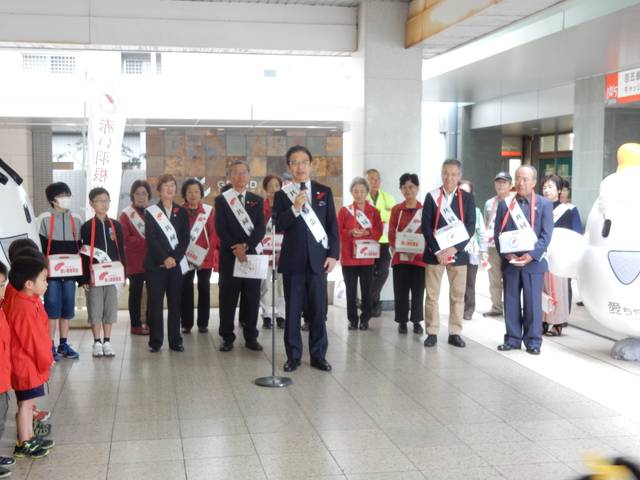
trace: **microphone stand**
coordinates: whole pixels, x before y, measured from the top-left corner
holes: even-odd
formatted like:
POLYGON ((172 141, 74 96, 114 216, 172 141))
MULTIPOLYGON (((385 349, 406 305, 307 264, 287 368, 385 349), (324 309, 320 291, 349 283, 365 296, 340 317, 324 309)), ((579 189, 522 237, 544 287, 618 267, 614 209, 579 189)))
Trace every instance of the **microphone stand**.
POLYGON ((272 350, 272 359, 271 357, 272 369, 271 376, 264 377, 260 377, 255 380, 255 384, 259 386, 273 388, 281 388, 289 386, 292 382, 292 378, 281 376, 276 376, 275 371, 276 360, 275 359, 275 344, 276 318, 275 306, 276 288, 277 269, 276 264, 276 213, 272 208, 272 222, 270 234, 271 236, 271 245, 272 249, 271 254, 271 284, 272 288, 271 295, 272 305, 271 312, 272 326, 271 330, 272 350))

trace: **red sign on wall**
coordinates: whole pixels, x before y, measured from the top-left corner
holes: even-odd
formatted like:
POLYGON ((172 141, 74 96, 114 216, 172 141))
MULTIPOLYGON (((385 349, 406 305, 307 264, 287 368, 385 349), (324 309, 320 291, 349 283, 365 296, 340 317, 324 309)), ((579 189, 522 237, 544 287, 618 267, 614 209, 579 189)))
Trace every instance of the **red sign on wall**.
POLYGON ((620 72, 606 75, 605 80, 605 97, 608 104, 623 104, 635 102, 640 102, 640 68, 620 72))

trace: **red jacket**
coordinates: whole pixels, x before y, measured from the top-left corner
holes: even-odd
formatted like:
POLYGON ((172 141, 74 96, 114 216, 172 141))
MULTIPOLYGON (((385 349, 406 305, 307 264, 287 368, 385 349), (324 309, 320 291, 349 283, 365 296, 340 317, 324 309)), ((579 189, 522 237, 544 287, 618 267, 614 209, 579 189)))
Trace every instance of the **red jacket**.
POLYGON ((27 295, 9 286, 7 287, 8 301, 3 307, 7 317, 11 336, 10 353, 12 366, 11 383, 14 390, 27 390, 38 387, 48 381, 53 360, 51 348, 51 340, 48 330, 48 316, 39 297, 27 295))
MULTIPOLYGON (((145 272, 143 263, 147 248, 146 244, 146 240, 138 231, 129 218, 126 213, 122 212, 119 218, 119 223, 121 224, 124 240, 125 257, 127 258, 126 271, 127 275, 141 274, 145 272)), ((140 210, 132 206, 144 222, 145 214, 144 209, 140 210)))
MULTIPOLYGON (((350 231, 355 228, 362 228, 357 222, 356 217, 350 214, 346 206, 341 208, 338 214, 338 225, 340 237, 340 261, 343 266, 365 266, 374 265, 375 259, 354 259, 354 249, 355 241, 360 239, 365 240, 373 240, 377 241, 381 236, 383 231, 383 226, 380 215, 377 209, 366 202, 364 210, 365 214, 372 224, 372 228, 368 236, 356 238, 351 236, 350 231)), ((355 208, 355 204, 351 205, 355 208)))
MULTIPOLYGON (((415 215, 417 210, 422 208, 422 204, 418 201, 416 208, 406 208, 406 202, 401 202, 392 208, 389 226, 389 242, 390 248, 395 249, 396 233, 403 230, 408 225, 415 215)), ((417 254, 409 261, 401 260, 400 257, 401 254, 396 252, 393 256, 392 261, 392 265, 403 264, 407 264, 425 267, 426 265, 422 258, 423 254, 417 254)), ((420 228, 414 233, 422 233, 422 229, 420 228)))
POLYGON ((11 357, 10 353, 11 335, 10 328, 3 309, 0 304, 0 393, 5 393, 11 389, 11 357))
MULTIPOLYGON (((203 231, 200 235, 195 244, 204 248, 208 248, 208 254, 199 269, 211 269, 218 270, 218 260, 219 240, 215 228, 214 212, 212 211, 208 218, 203 231)), ((191 210, 187 202, 182 205, 188 213, 189 223, 189 228, 191 229, 195 223, 197 216, 201 213, 205 212, 203 205, 200 203, 197 210, 191 210)))

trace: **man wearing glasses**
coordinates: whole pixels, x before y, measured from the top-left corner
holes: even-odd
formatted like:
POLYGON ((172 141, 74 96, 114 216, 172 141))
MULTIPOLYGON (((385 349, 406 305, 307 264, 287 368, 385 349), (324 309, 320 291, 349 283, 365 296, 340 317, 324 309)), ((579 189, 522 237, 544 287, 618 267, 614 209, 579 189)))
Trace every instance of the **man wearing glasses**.
POLYGON ((336 212, 331 189, 310 179, 312 156, 308 148, 298 145, 289 149, 285 155, 288 167, 294 181, 275 194, 273 210, 277 232, 284 234, 278 271, 283 274, 286 308, 286 316, 284 337, 287 360, 284 365, 285 372, 294 371, 300 365, 303 347, 300 329, 300 318, 306 303, 309 318, 305 318, 309 323, 309 338, 310 366, 323 371, 331 371, 331 366, 325 358, 328 346, 325 322, 327 303, 327 283, 326 274, 332 271, 339 257, 339 241, 336 212))

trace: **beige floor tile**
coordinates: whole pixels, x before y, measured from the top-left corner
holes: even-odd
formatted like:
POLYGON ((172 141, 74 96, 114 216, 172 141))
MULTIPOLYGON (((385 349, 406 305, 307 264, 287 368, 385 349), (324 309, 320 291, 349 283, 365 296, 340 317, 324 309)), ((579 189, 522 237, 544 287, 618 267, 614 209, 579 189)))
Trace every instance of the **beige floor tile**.
POLYGON ((329 451, 352 451, 375 450, 393 450, 395 446, 382 430, 376 429, 370 430, 339 430, 323 431, 320 433, 322 440, 329 451))
MULTIPOLYGON (((34 462, 28 477, 29 480, 50 480, 53 478, 72 478, 75 480, 95 480, 107 478, 108 465, 84 465, 80 467, 76 465, 44 465, 38 462, 34 462)), ((16 476, 14 471, 10 480, 15 480, 16 476)))
POLYGON ((104 465, 108 463, 111 446, 109 443, 85 443, 79 444, 56 445, 49 455, 43 459, 38 460, 38 464, 43 465, 76 465, 80 469, 85 465, 104 465))
POLYGON ((268 478, 280 476, 294 476, 304 472, 309 475, 334 475, 343 473, 328 451, 319 451, 312 453, 294 453, 281 455, 275 454, 260 455, 260 459, 268 478))
POLYGON ((184 419, 179 422, 182 438, 215 436, 224 435, 234 435, 247 434, 248 432, 245 419, 241 417, 220 417, 222 418, 204 419, 184 419))
POLYGON ((508 480, 537 480, 541 479, 550 480, 575 480, 577 476, 576 472, 564 463, 549 463, 547 464, 526 464, 503 466, 496 467, 499 472, 508 480))
POLYGON ((142 463, 129 463, 109 464, 108 480, 169 480, 182 480, 186 478, 184 463, 183 461, 162 461, 164 462, 142 463))
POLYGON ((183 446, 185 459, 214 458, 222 457, 254 455, 256 453, 250 435, 247 434, 243 435, 233 435, 195 438, 187 438, 183 439, 183 446))
POLYGON ((345 474, 360 473, 374 473, 395 472, 415 470, 415 467, 401 451, 397 449, 392 450, 342 451, 334 451, 332 454, 338 464, 345 474))
POLYGON ((326 449, 320 437, 315 433, 311 431, 305 432, 286 432, 268 433, 250 434, 256 450, 259 455, 268 454, 282 454, 302 452, 313 452, 326 449))
POLYGON ((185 460, 188 480, 266 480, 267 478, 262 467, 259 457, 255 456, 244 456, 204 459, 185 460))
POLYGON ((178 420, 152 420, 132 422, 116 422, 113 429, 113 442, 141 440, 172 439, 180 439, 180 430, 178 420))
POLYGON ((469 447, 465 445, 450 446, 430 447, 404 449, 403 452, 415 466, 419 470, 447 469, 453 466, 457 468, 471 468, 487 466, 487 462, 479 455, 469 447))
POLYGON ((180 460, 183 458, 181 441, 178 439, 164 439, 162 440, 145 440, 114 442, 112 445, 109 463, 113 464, 122 463, 140 463, 158 461, 180 460))

